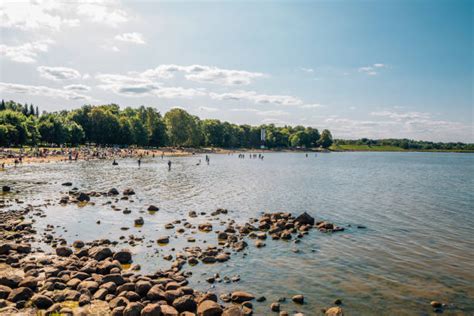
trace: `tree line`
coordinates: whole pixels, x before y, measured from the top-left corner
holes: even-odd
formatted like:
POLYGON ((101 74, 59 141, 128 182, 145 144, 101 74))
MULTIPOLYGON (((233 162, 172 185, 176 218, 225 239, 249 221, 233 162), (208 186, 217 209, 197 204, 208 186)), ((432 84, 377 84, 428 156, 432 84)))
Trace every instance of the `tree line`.
POLYGON ((445 143, 441 142, 421 141, 406 139, 382 139, 376 140, 365 138, 354 140, 345 140, 337 139, 334 141, 335 145, 357 145, 378 146, 392 146, 401 148, 407 150, 474 150, 474 144, 468 144, 460 142, 451 142, 445 143))
POLYGON ((67 145, 76 146, 81 144, 114 145, 127 146, 134 145, 144 147, 180 146, 185 147, 197 147, 204 146, 230 148, 256 148, 264 145, 269 148, 288 148, 303 147, 308 148, 319 147, 328 148, 333 144, 332 136, 329 130, 324 130, 320 133, 316 128, 300 126, 290 126, 278 127, 273 124, 256 126, 246 125, 239 125, 214 119, 202 119, 178 108, 171 109, 163 116, 155 108, 142 106, 138 108, 127 107, 122 109, 116 104, 103 105, 97 106, 85 105, 80 108, 68 111, 48 112, 39 113, 38 108, 31 105, 2 100, 0 104, 0 146, 47 145, 67 145), (263 144, 261 138, 261 129, 265 129, 265 139, 263 144))

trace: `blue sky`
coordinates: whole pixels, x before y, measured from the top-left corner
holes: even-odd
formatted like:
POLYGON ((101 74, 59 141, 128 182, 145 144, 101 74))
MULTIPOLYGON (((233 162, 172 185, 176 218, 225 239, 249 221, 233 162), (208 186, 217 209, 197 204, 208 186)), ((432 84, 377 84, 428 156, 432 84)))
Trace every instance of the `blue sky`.
POLYGON ((123 106, 150 105, 164 112, 173 107, 181 107, 203 118, 216 118, 237 123, 263 124, 267 123, 301 125, 330 129, 336 138, 375 138, 402 137, 425 140, 474 142, 473 117, 473 1, 322 1, 244 2, 170 2, 97 0, 66 4, 52 1, 20 2, 1 2, 0 7, 0 93, 2 98, 37 104, 42 109, 50 111, 77 107, 85 103, 100 104, 115 102, 123 106))

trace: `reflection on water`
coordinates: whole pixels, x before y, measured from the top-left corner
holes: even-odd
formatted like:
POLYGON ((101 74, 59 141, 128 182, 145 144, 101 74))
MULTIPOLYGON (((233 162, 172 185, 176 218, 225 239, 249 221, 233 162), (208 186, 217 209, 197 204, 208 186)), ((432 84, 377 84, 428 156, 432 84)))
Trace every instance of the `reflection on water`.
MULTIPOLYGON (((121 160, 116 168, 107 161, 83 162, 24 166, 1 174, 2 183, 13 183, 21 197, 36 205, 49 198, 57 201, 66 188, 61 186, 62 182, 69 181, 82 190, 105 191, 113 187, 121 190, 131 186, 135 191, 134 202, 120 201, 114 204, 123 210, 126 206, 133 212, 128 215, 112 209, 105 198, 91 198, 95 204, 82 207, 53 205, 48 207, 46 218, 39 220, 38 227, 44 227, 48 223, 65 227, 59 232, 70 242, 77 239, 89 240, 101 238, 117 239, 131 234, 144 237, 146 242, 131 248, 135 259, 145 272, 170 265, 160 257, 184 246, 212 245, 218 241, 214 233, 195 233, 196 243, 190 244, 185 239, 191 235, 189 231, 181 234, 163 228, 165 224, 177 219, 187 218, 188 211, 209 212, 223 206, 230 211, 227 217, 242 222, 265 211, 309 212, 318 219, 326 219, 345 226, 352 225, 345 232, 331 235, 313 231, 298 245, 289 242, 266 240, 267 247, 258 250, 251 245, 245 257, 240 253, 224 264, 187 266, 193 273, 192 284, 202 289, 213 287, 202 280, 216 272, 226 276, 241 275, 241 282, 215 285, 214 291, 221 292, 245 288, 269 299, 265 304, 255 303, 257 314, 268 314, 268 304, 282 296, 304 294, 308 304, 298 307, 289 302, 281 306, 288 311, 298 310, 312 315, 324 307, 330 306, 335 298, 342 298, 348 315, 423 315, 431 313, 429 302, 434 299, 455 304, 457 308, 444 311, 448 315, 474 314, 474 236, 472 229, 474 222, 474 155, 434 153, 333 153, 307 157, 303 154, 276 153, 265 155, 265 160, 239 159, 235 156, 211 155, 211 164, 196 166, 196 161, 204 157, 173 158, 172 170, 168 172, 166 162, 160 159, 144 159, 139 170, 135 160, 121 160), (163 246, 156 245, 155 239, 170 234, 170 244, 163 246), (161 210, 150 215, 145 208, 150 204, 158 205, 161 210), (141 215, 146 223, 141 227, 133 227, 133 220, 141 215), (364 224, 368 229, 356 229, 357 224, 364 224), (127 232, 119 229, 124 226, 131 227, 127 232), (300 253, 291 251, 296 246, 300 253)), ((206 216, 189 220, 195 223, 209 220, 206 216)))

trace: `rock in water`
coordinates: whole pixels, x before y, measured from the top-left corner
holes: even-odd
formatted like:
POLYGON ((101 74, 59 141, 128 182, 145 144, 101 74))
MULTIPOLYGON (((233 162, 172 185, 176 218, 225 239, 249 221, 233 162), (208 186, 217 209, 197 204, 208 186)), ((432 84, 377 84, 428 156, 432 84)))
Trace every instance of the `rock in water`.
POLYGON ((124 250, 117 251, 113 256, 113 260, 117 260, 122 264, 127 264, 131 262, 132 260, 132 256, 130 250, 126 249, 122 249, 124 250))
POLYGON ((304 213, 298 216, 295 220, 295 222, 299 223, 301 225, 314 225, 315 221, 313 217, 308 214, 309 213, 304 212, 304 213))
POLYGON ((123 195, 134 195, 135 193, 133 189, 129 188, 128 188, 123 191, 123 195))
POLYGON ((90 197, 85 193, 82 192, 78 194, 77 200, 80 202, 86 202, 90 201, 90 197))
POLYGON ((56 254, 59 256, 63 257, 67 257, 71 255, 72 255, 73 251, 68 247, 61 246, 56 248, 56 254))
POLYGON ((303 304, 304 302, 304 296, 302 295, 296 295, 292 297, 292 299, 295 303, 299 304, 303 304))
POLYGON ((219 304, 211 300, 205 300, 199 304, 197 311, 198 316, 219 316, 221 315, 223 311, 219 304))
POLYGON ((252 294, 242 291, 236 291, 231 294, 231 299, 233 302, 240 303, 253 300, 255 298, 252 294))
POLYGON ((155 212, 159 210, 160 209, 156 206, 152 205, 150 205, 147 210, 153 212, 155 212))
POLYGON ((343 309, 340 307, 332 307, 328 309, 327 309, 325 313, 326 316, 344 316, 343 309))
POLYGON ((10 186, 6 186, 6 185, 2 187, 2 192, 10 192, 11 191, 11 187, 10 186))

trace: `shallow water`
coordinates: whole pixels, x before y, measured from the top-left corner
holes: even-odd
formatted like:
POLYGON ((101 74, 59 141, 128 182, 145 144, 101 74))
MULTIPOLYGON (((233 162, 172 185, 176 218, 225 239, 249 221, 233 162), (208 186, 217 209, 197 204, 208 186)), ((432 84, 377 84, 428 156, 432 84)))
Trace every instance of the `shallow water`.
MULTIPOLYGON (((50 197, 55 203, 46 209, 47 218, 38 219, 37 227, 44 228, 48 223, 65 227, 57 232, 69 242, 79 239, 86 241, 101 238, 116 240, 122 235, 145 236, 145 243, 131 248, 135 262, 140 264, 144 273, 169 266, 170 262, 163 260, 160 255, 171 253, 171 248, 181 249, 186 246, 216 244, 215 232, 192 235, 198 240, 195 244, 185 242, 190 230, 180 235, 163 228, 164 224, 176 219, 188 218, 189 210, 208 213, 220 207, 230 210, 221 219, 230 218, 242 223, 264 211, 283 211, 297 214, 306 211, 318 219, 329 220, 347 228, 344 233, 326 234, 313 230, 297 245, 290 242, 266 240, 267 247, 256 249, 251 241, 245 257, 242 253, 235 254, 227 263, 184 267, 194 273, 190 284, 204 290, 209 289, 220 293, 236 289, 245 289, 257 295, 266 295, 267 302, 253 304, 257 315, 271 314, 268 306, 279 297, 304 293, 307 303, 299 307, 289 300, 281 306, 283 310, 305 312, 309 315, 318 314, 320 309, 331 305, 336 298, 341 298, 347 315, 428 315, 433 312, 428 302, 436 300, 453 304, 443 313, 447 315, 474 315, 474 155, 439 153, 336 153, 305 156, 300 153, 265 153, 265 159, 238 159, 236 155, 212 155, 209 167, 201 156, 173 158, 172 171, 167 170, 166 160, 146 158, 139 170, 135 160, 119 160, 119 166, 113 167, 109 161, 78 162, 53 164, 27 165, 0 173, 0 184, 11 184, 21 192, 17 196, 33 204, 39 204, 50 197), (82 207, 75 205, 59 206, 56 201, 69 189, 60 185, 68 180, 81 190, 106 191, 112 187, 122 190, 131 186, 135 191, 134 202, 124 201, 115 204, 122 209, 128 207, 133 213, 125 215, 104 204, 109 198, 91 198, 95 204, 82 207), (241 275, 241 282, 209 285, 204 280, 215 273, 225 276, 241 275), (155 243, 156 238, 163 235, 180 236, 162 248, 155 243), (147 214, 146 208, 150 203, 161 207, 156 214, 147 214), (133 220, 141 215, 145 221, 144 227, 133 227, 133 220), (356 229, 357 224, 364 224, 368 229, 356 229), (124 226, 131 227, 127 232, 119 229, 124 226), (199 166, 195 165, 199 158, 204 162, 199 166), (293 253, 292 248, 298 248, 301 253, 293 253)), ((201 216, 189 221, 196 223, 211 220, 217 228, 220 221, 201 216)))

